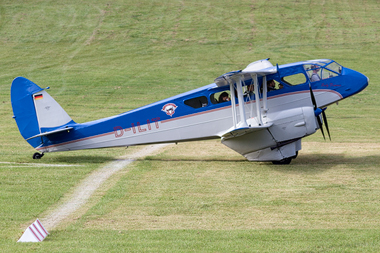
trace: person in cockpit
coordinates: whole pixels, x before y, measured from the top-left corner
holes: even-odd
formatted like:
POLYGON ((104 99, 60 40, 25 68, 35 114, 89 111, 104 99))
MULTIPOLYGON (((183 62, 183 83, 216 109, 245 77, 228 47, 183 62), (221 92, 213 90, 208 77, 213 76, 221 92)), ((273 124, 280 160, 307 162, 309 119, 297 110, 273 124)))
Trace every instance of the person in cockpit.
POLYGON ((248 85, 245 92, 244 91, 244 96, 248 96, 254 93, 254 85, 252 84, 250 85, 248 85))
POLYGON ((316 65, 313 65, 310 67, 314 70, 312 70, 313 72, 310 78, 311 82, 321 81, 319 80, 321 80, 319 74, 318 76, 318 72, 320 68, 316 65))
POLYGON ((275 84, 274 80, 269 80, 267 83, 267 91, 269 92, 270 91, 275 90, 275 84))
POLYGON ((219 103, 230 101, 229 94, 227 92, 223 92, 219 97, 218 102, 219 103))
POLYGON ((276 85, 276 84, 274 80, 271 80, 267 81, 267 90, 268 92, 274 90, 282 89, 283 87, 284 86, 280 83, 279 83, 277 88, 276 85))

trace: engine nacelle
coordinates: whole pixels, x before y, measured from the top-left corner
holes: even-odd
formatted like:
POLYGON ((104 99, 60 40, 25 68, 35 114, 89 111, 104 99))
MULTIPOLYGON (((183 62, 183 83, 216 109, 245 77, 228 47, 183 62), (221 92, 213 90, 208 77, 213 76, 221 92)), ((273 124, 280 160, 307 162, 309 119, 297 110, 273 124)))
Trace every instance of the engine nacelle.
POLYGON ((268 122, 272 122, 274 124, 267 130, 269 130, 276 142, 281 142, 301 138, 315 133, 318 128, 315 116, 313 107, 308 107, 296 108, 279 112, 272 114, 268 114, 268 122))
POLYGON ((279 161, 290 157, 294 157, 297 155, 297 151, 301 149, 301 139, 316 132, 318 126, 315 117, 313 107, 304 107, 291 109, 275 113, 268 113, 267 116, 268 123, 274 123, 271 127, 262 130, 249 133, 235 138, 223 139, 222 143, 232 149, 244 156, 251 161, 279 161))

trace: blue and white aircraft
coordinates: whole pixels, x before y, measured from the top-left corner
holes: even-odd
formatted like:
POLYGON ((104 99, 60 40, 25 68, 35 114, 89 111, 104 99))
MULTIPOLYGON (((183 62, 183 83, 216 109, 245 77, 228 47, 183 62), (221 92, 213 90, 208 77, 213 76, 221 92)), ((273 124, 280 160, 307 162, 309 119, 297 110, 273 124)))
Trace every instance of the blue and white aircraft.
POLYGON ((340 65, 333 60, 325 59, 313 60, 274 66, 266 59, 251 63, 245 69, 226 73, 215 79, 215 83, 111 117, 85 123, 76 123, 52 97, 42 88, 26 78, 18 77, 14 79, 11 88, 11 101, 15 120, 22 136, 38 152, 33 155, 33 159, 39 159, 47 152, 64 151, 161 143, 171 143, 220 138, 223 144, 239 153, 251 161, 269 161, 275 164, 289 164, 292 159, 296 158, 301 147, 301 139, 314 133, 319 129, 323 132, 323 121, 330 138, 325 112, 327 106, 360 92, 368 85, 369 80, 365 75, 340 65))

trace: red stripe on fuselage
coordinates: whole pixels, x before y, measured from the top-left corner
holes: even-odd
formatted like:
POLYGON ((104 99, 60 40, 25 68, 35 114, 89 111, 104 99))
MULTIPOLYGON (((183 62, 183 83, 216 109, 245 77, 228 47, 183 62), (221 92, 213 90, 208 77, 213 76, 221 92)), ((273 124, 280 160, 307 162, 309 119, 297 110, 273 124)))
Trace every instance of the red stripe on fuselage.
MULTIPOLYGON (((198 116, 203 114, 212 113, 214 112, 231 108, 232 105, 227 105, 229 106, 226 106, 209 110, 191 114, 186 115, 161 121, 161 123, 165 123, 177 120, 185 119, 186 118, 198 116)), ((62 143, 39 148, 36 149, 38 150, 42 150, 54 147, 70 144, 87 140, 91 139, 98 138, 109 135, 114 135, 114 131, 106 133, 87 137, 62 143)), ((283 97, 285 96, 301 94, 306 93, 310 93, 310 91, 306 90, 302 91, 300 91, 282 94, 277 95, 269 97, 268 96, 268 100, 283 97)), ((343 96, 338 92, 334 90, 324 89, 315 89, 317 90, 313 90, 313 92, 331 92, 337 95, 341 98, 343 98, 343 96)), ((245 104, 253 103, 257 103, 254 101, 247 101, 249 102, 245 102, 245 104)), ((235 105, 239 107, 239 104, 235 105)), ((262 99, 259 100, 262 101, 262 99)))
POLYGON ((87 137, 79 139, 66 142, 58 144, 55 144, 39 148, 36 149, 38 150, 43 150, 49 148, 61 146, 83 141, 88 140, 105 136, 110 135, 114 135, 114 132, 107 132, 109 133, 105 133, 97 135, 87 137))

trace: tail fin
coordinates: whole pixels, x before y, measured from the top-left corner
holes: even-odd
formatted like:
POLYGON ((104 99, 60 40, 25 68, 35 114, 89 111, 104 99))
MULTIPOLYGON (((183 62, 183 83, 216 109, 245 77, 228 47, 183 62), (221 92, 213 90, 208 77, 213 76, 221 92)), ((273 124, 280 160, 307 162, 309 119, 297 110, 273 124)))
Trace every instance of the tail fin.
POLYGON ((56 132, 56 130, 61 128, 70 123, 75 123, 71 118, 57 102, 43 89, 28 79, 22 77, 18 77, 13 80, 11 88, 11 102, 15 119, 20 132, 24 139, 32 146, 36 148, 42 144, 42 138, 34 138, 45 135, 50 132, 56 132))

